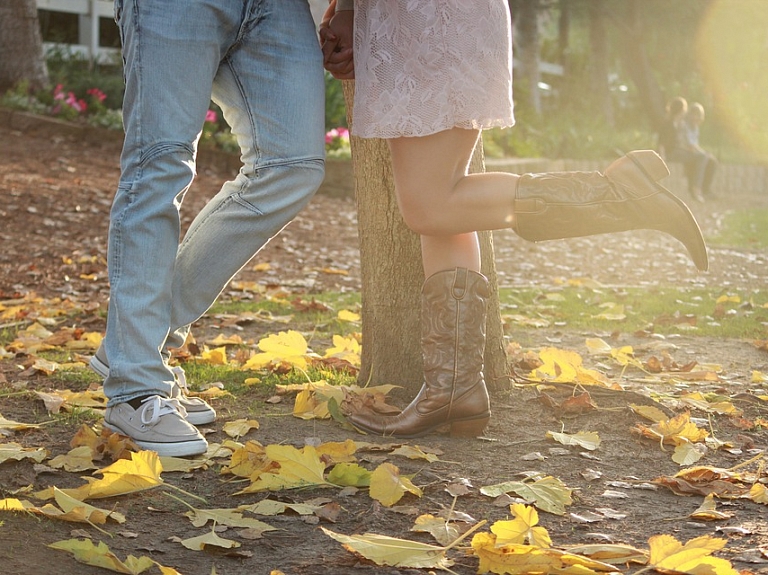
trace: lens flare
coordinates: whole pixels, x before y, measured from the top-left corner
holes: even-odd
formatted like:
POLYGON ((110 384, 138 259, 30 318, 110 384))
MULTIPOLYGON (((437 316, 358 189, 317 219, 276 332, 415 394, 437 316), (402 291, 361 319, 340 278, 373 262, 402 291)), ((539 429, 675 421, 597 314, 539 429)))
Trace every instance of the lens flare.
POLYGON ((726 119, 725 125, 733 137, 760 162, 768 162, 768 57, 768 4, 763 0, 714 0, 708 10, 698 34, 696 44, 698 58, 705 80, 712 91, 714 102, 720 116, 726 119))

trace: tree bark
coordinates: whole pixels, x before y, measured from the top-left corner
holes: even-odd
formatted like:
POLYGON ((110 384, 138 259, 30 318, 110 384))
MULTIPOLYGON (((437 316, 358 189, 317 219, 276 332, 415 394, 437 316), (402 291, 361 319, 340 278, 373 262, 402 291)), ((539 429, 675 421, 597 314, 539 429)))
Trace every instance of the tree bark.
POLYGON ((0 93, 4 93, 22 81, 27 81, 30 90, 34 91, 45 87, 49 79, 44 58, 36 4, 36 0, 12 0, 0 2, 0 93))
MULTIPOLYGON (((396 384, 403 387, 402 393, 410 397, 416 394, 422 385, 423 373, 420 339, 421 286, 424 280, 419 237, 405 225, 396 202, 389 150, 384 140, 352 137, 351 143, 360 246, 362 313, 362 345, 360 385, 396 384)), ((509 382, 499 305, 498 290, 491 233, 481 233, 482 270, 491 283, 492 291, 487 324, 486 377, 492 388, 509 382)), ((348 113, 348 123, 352 126, 354 82, 344 81, 344 92, 348 113)), ((471 171, 484 171, 482 144, 478 144, 470 167, 471 171)))
POLYGON ((515 72, 521 79, 522 92, 516 91, 519 97, 524 98, 529 107, 537 114, 541 114, 541 100, 539 87, 540 75, 539 37, 538 22, 539 0, 523 0, 509 4, 512 10, 513 21, 517 32, 517 46, 519 50, 519 70, 515 67, 515 72))
POLYGON ((604 0, 591 0, 588 5, 589 15, 589 35, 591 51, 590 68, 590 77, 592 100, 596 107, 596 113, 601 114, 608 126, 615 126, 613 105, 609 88, 608 77, 609 70, 608 53, 608 45, 605 22, 606 18, 604 0))
POLYGON ((645 44, 645 38, 644 25, 641 19, 642 7, 636 0, 629 0, 627 4, 627 10, 624 15, 624 20, 619 22, 625 37, 622 54, 625 64, 625 68, 631 76, 638 90, 639 96, 654 129, 660 129, 664 121, 666 104, 663 93, 649 61, 645 44))

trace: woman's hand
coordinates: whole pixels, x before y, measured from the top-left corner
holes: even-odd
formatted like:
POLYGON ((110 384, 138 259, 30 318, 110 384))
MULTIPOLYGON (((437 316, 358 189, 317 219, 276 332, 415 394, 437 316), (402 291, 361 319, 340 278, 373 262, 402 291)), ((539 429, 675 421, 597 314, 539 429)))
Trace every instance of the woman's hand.
POLYGON ((353 30, 354 12, 350 10, 336 12, 336 1, 332 0, 323 16, 319 29, 319 33, 324 60, 324 66, 336 79, 354 79, 353 36, 353 30))

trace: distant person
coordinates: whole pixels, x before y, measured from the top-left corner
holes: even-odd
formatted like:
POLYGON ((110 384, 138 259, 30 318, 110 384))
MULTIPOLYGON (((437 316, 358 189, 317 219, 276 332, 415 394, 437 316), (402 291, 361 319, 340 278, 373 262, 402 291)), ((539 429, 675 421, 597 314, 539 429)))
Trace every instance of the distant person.
POLYGON ((670 101, 667 107, 667 115, 659 137, 659 148, 665 159, 671 162, 678 162, 682 164, 687 178, 689 192, 693 198, 700 202, 704 202, 705 189, 708 194, 717 161, 712 156, 698 145, 699 127, 704 117, 704 111, 700 104, 688 105, 687 100, 681 97, 676 97, 670 101), (695 112, 690 110, 696 108, 695 112))
POLYGON ((711 185, 718 165, 718 162, 714 155, 700 146, 700 127, 705 118, 705 113, 704 108, 699 102, 689 104, 684 123, 686 127, 687 143, 690 148, 705 158, 702 162, 704 163, 703 174, 697 174, 689 176, 689 182, 691 177, 695 177, 700 178, 699 184, 703 195, 706 198, 712 197, 711 185))
POLYGON ((670 159, 670 154, 674 151, 681 147, 687 136, 684 124, 688 109, 688 103, 686 99, 682 97, 676 97, 669 101, 666 108, 666 116, 658 136, 659 140, 658 143, 659 153, 665 158, 670 159))

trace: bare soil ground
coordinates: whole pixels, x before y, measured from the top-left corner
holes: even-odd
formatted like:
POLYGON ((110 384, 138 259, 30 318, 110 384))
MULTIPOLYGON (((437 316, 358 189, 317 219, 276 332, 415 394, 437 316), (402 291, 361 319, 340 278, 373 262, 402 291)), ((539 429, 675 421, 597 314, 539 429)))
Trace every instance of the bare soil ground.
MULTIPOLYGON (((479 487, 516 479, 529 470, 556 477, 573 490, 573 503, 562 516, 541 512, 540 520, 557 546, 611 541, 646 548, 650 536, 666 532, 683 542, 703 534, 727 538, 728 545, 720 554, 741 570, 768 574, 768 507, 743 499, 718 501, 719 508, 732 513, 732 518, 711 523, 688 517, 702 503, 702 496, 683 497, 650 482, 681 470, 655 442, 631 433, 641 419, 626 407, 630 404, 654 404, 640 375, 622 376, 618 368, 603 366, 626 390, 589 389, 597 409, 575 414, 558 412, 531 386, 515 386, 493 398, 493 417, 484 439, 459 440, 436 434, 410 442, 443 453, 434 464, 370 451, 364 464, 375 464, 387 457, 425 491, 421 499, 407 495, 396 508, 381 507, 364 490, 350 496, 328 489, 273 493, 270 498, 299 503, 321 497, 339 503, 341 510, 334 521, 288 515, 259 518, 281 529, 257 539, 244 539, 231 529, 219 534, 243 543, 238 550, 192 552, 174 540, 204 534, 184 517, 185 507, 156 489, 97 503, 125 514, 126 525, 105 525, 108 535, 89 526, 7 513, 0 515, 0 572, 8 575, 50 573, 65 575, 105 573, 103 569, 82 565, 69 555, 45 547, 56 541, 81 536, 104 541, 118 557, 146 555, 187 575, 262 575, 278 569, 289 575, 421 572, 376 566, 349 553, 319 530, 319 524, 346 535, 370 532, 429 542, 430 537, 408 531, 419 513, 437 514, 455 503, 445 486, 464 478, 472 487, 455 502, 456 510, 490 522, 509 517, 509 499, 494 500, 479 493, 479 487), (560 445, 545 437, 547 431, 575 433, 581 430, 598 431, 603 443, 595 452, 560 445), (615 519, 597 511, 613 508, 615 519)), ((118 177, 118 142, 91 143, 42 129, 21 132, 0 130, 0 302, 33 292, 43 297, 69 298, 92 306, 93 314, 78 325, 89 330, 104 330, 103 310, 108 294, 105 259, 109 207, 118 177)), ((646 231, 534 245, 503 231, 495 235, 500 284, 511 286, 552 286, 558 280, 588 277, 607 286, 706 286, 731 290, 766 289, 767 255, 755 250, 714 248, 710 273, 698 274, 675 241, 646 231)), ((277 284, 307 296, 320 291, 360 289, 354 200, 318 195, 313 204, 254 260, 272 264, 268 272, 248 268, 236 279, 277 284), (344 269, 348 275, 326 272, 344 269)), ((712 433, 734 447, 709 452, 700 464, 729 468, 768 448, 766 427, 745 427, 744 420, 768 419, 766 383, 752 383, 752 371, 768 372, 768 353, 750 341, 703 338, 686 333, 663 341, 676 363, 720 364, 717 380, 653 387, 653 392, 678 394, 685 389, 724 394, 743 412, 742 418, 709 415, 712 433)), ((245 416, 258 419, 262 427, 248 436, 264 444, 285 443, 295 445, 349 439, 388 442, 384 439, 359 436, 330 421, 303 421, 291 416, 292 402, 269 404, 265 392, 253 389, 246 398, 217 400, 218 421, 207 428, 209 441, 223 441, 222 424, 245 416), (262 406, 258 412, 244 411, 253 404, 262 406)), ((18 389, 50 390, 49 378, 24 370, 24 356, 0 361, 0 415, 20 422, 48 421, 42 402, 18 389)), ((612 346, 633 345, 641 362, 656 354, 660 340, 626 333, 571 332, 564 328, 535 329, 510 326, 509 337, 527 351, 550 345, 586 354, 586 337, 609 337, 612 346)), ((209 508, 230 508, 264 499, 267 494, 232 495, 244 485, 228 482, 215 465, 207 470, 164 474, 166 481, 207 499, 209 508)), ((82 485, 81 474, 41 468, 24 461, 0 463, 0 498, 28 485, 71 487, 82 485)), ((5 440, 49 448, 52 457, 66 452, 79 423, 62 418, 54 424, 12 435, 5 440)), ((726 210, 736 204, 767 206, 768 189, 765 195, 721 198, 692 206, 707 233, 714 231, 726 210)), ((182 209, 186 224, 229 174, 213 168, 202 170, 182 209)), ((477 559, 452 550, 456 573, 476 573, 477 559)), ((548 392, 558 403, 572 394, 572 386, 557 386, 548 392)), ((198 329, 204 330, 213 319, 203 318, 198 329)), ((619 569, 628 573, 639 569, 634 565, 619 569)))

